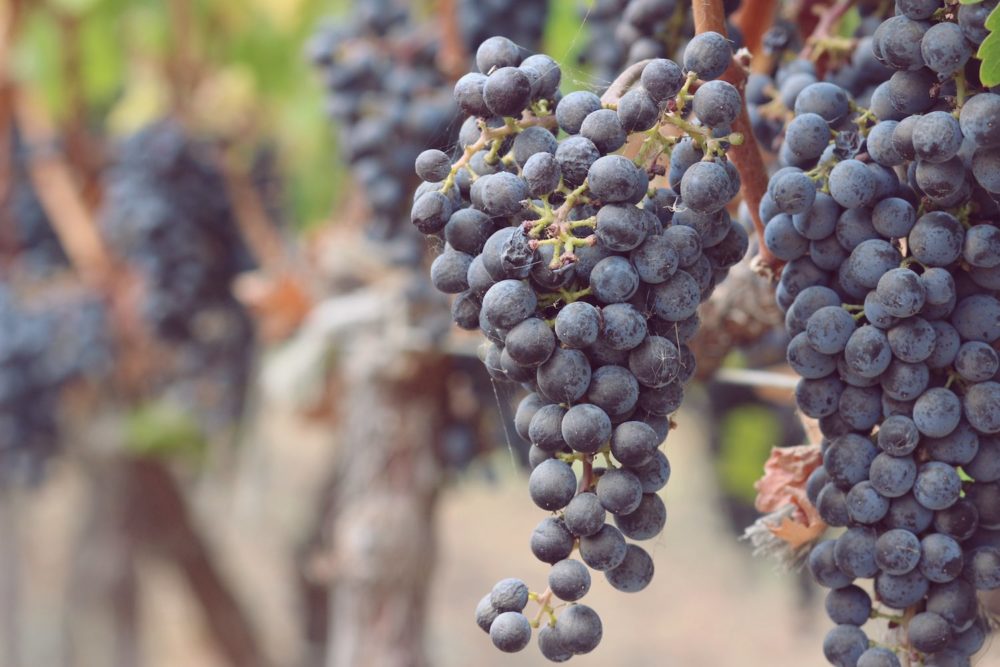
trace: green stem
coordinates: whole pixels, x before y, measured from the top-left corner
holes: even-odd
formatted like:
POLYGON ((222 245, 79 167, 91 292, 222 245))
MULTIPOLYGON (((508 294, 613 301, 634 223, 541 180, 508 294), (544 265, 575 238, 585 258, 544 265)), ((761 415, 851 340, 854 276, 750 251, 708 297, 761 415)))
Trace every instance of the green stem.
POLYGON ((962 107, 965 101, 967 94, 967 84, 964 72, 963 70, 959 70, 955 75, 956 91, 956 107, 955 112, 957 113, 962 107))
POLYGON ((676 97, 677 101, 677 114, 682 114, 686 104, 693 96, 689 92, 691 86, 698 78, 697 72, 689 72, 683 85, 676 97))

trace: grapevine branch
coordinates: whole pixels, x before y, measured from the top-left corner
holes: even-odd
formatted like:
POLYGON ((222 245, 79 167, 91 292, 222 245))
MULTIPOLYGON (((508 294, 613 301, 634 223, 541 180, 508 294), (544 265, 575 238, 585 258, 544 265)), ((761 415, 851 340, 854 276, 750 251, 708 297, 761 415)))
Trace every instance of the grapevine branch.
POLYGON ((273 225, 258 193, 244 171, 236 165, 232 155, 221 155, 217 161, 225 182, 226 189, 234 208, 236 221, 255 258, 265 270, 279 272, 287 269, 291 263, 283 251, 285 244, 273 225))
POLYGON ((439 0, 438 13, 441 18, 441 48, 438 55, 438 66, 449 78, 457 80, 465 71, 468 58, 459 23, 458 9, 456 0, 439 0))
POLYGON ((735 18, 736 22, 744 37, 744 41, 749 51, 757 58, 762 57, 763 36, 772 24, 777 6, 777 0, 744 0, 738 14, 735 18))
MULTIPOLYGON (((4 205, 8 197, 12 180, 13 163, 11 157, 10 143, 13 139, 14 111, 13 87, 7 67, 10 60, 9 54, 12 48, 23 14, 21 0, 13 0, 0 8, 0 208, 4 205)), ((5 239, 0 238, 0 243, 5 239)))
POLYGON ((819 20, 799 53, 799 57, 808 59, 812 56, 815 46, 822 40, 831 36, 832 30, 853 4, 853 0, 840 0, 819 13, 819 20))
MULTIPOLYGON (((733 84, 740 92, 744 102, 739 115, 733 124, 733 131, 743 135, 745 141, 730 148, 729 155, 741 177, 741 191, 752 219, 758 239, 758 261, 762 272, 772 277, 779 275, 783 263, 771 254, 764 242, 764 226, 758 211, 760 202, 767 189, 767 171, 751 127, 745 101, 746 68, 734 59, 721 78, 733 84)), ((691 4, 696 33, 711 32, 727 35, 722 0, 696 0, 691 4)))
POLYGON ((110 260, 89 212, 79 195, 70 169, 62 157, 52 149, 36 150, 51 143, 51 134, 38 105, 22 90, 12 90, 17 122, 26 139, 26 143, 35 147, 36 151, 28 162, 29 175, 45 210, 67 254, 83 279, 92 285, 100 286, 108 284, 110 260))
POLYGON ((190 0, 178 0, 169 3, 169 12, 172 47, 166 65, 174 111, 180 118, 188 118, 190 113, 190 103, 195 85, 200 74, 196 69, 197 61, 193 39, 196 34, 195 23, 190 0))
POLYGON ((644 68, 650 61, 650 59, 645 59, 637 62, 626 68, 611 84, 602 96, 601 101, 603 105, 616 104, 622 96, 640 77, 644 68))
POLYGON ((100 174, 103 152, 91 136, 87 124, 87 102, 83 82, 83 58, 80 34, 80 17, 66 11, 56 10, 57 23, 63 45, 61 85, 65 88, 70 112, 65 114, 62 133, 65 142, 67 159, 80 177, 80 188, 83 199, 89 208, 96 208, 101 198, 101 181, 100 174))

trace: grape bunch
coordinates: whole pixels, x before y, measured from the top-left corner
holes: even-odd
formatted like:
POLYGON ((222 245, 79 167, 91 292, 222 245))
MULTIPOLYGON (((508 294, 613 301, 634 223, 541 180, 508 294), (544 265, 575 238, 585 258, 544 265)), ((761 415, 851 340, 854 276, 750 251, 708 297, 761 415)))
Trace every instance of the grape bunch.
POLYGON ((252 268, 253 262, 238 230, 223 178, 207 153, 208 147, 189 139, 181 126, 174 121, 166 120, 151 124, 126 139, 121 145, 117 162, 106 174, 107 192, 101 225, 112 247, 137 267, 147 283, 144 313, 159 336, 168 341, 185 341, 194 338, 198 310, 230 298, 230 283, 238 272, 252 268))
POLYGON ((540 43, 549 14, 549 0, 458 0, 456 9, 458 22, 467 51, 473 54, 479 44, 494 35, 502 35, 525 47, 530 48, 540 43))
POLYGON ((409 203, 409 194, 415 185, 412 169, 414 158, 427 146, 444 148, 454 140, 453 122, 456 112, 447 81, 436 65, 439 44, 394 3, 385 0, 374 3, 359 3, 348 20, 324 26, 314 36, 308 47, 309 58, 322 74, 328 92, 326 110, 339 129, 339 150, 364 193, 370 214, 365 226, 366 233, 385 247, 394 260, 412 265, 419 264, 424 248, 419 238, 405 222, 409 203), (398 110, 407 107, 418 109, 418 113, 404 114, 398 110))
POLYGON ((111 368, 111 342, 107 334, 105 308, 97 298, 80 290, 62 290, 33 295, 29 302, 7 284, 0 282, 0 385, 0 486, 9 481, 34 481, 42 475, 44 462, 59 449, 59 401, 63 388, 73 381, 88 379, 97 381, 105 378, 111 368))
POLYGON ((106 331, 106 312, 103 302, 86 288, 48 280, 68 266, 67 258, 30 178, 29 168, 32 152, 45 149, 26 144, 16 124, 10 125, 7 196, 0 206, 0 257, 4 265, 0 277, 0 461, 0 486, 12 481, 35 481, 42 475, 45 463, 59 448, 60 413, 59 402, 64 387, 77 380, 105 380, 111 368, 112 343, 106 331))
POLYGON ((778 157, 783 166, 771 178, 760 208, 766 246, 784 265, 775 296, 786 313, 788 363, 801 378, 795 392, 799 411, 820 423, 823 463, 808 480, 807 495, 827 525, 844 529, 836 538, 818 543, 808 557, 812 575, 828 592, 825 608, 835 625, 822 646, 829 663, 842 667, 890 667, 902 664, 965 665, 983 645, 990 626, 980 615, 977 592, 1000 588, 1000 302, 1000 212, 995 199, 1000 190, 1000 95, 981 88, 969 65, 976 43, 960 10, 936 1, 899 1, 896 15, 879 22, 864 43, 871 53, 855 55, 855 72, 866 76, 835 73, 822 82, 801 63, 797 74, 785 70, 780 97, 792 116, 780 131, 778 157), (862 628, 871 618, 887 618, 895 631, 888 644, 874 644, 862 628), (867 109, 833 79, 873 88, 867 109), (855 582, 873 579, 870 590, 855 582))
POLYGON ((534 626, 541 654, 556 663, 596 649, 604 630, 599 615, 580 601, 591 587, 591 570, 602 572, 613 587, 626 592, 642 591, 653 577, 653 559, 636 541, 652 539, 663 530, 667 510, 657 493, 667 482, 671 469, 661 447, 696 365, 687 343, 698 329, 697 307, 748 249, 747 233, 725 210, 740 188, 739 174, 726 157, 728 146, 741 138, 730 131, 743 103, 735 86, 717 79, 732 62, 732 45, 718 33, 703 33, 690 42, 680 64, 655 58, 642 69, 640 83, 610 104, 586 90, 560 95, 561 67, 546 54, 529 55, 507 38, 491 37, 476 50, 477 71, 462 76, 454 87, 455 100, 466 115, 454 156, 433 148, 419 154, 415 170, 423 181, 415 193, 410 220, 424 234, 443 239, 444 249, 431 266, 431 280, 440 291, 454 295, 452 318, 461 329, 481 330, 487 339, 480 357, 494 380, 518 383, 529 391, 514 415, 517 434, 531 442, 529 494, 536 505, 549 512, 531 535, 531 552, 551 567, 546 591, 534 592, 518 580, 502 580, 477 606, 476 621, 501 651, 518 652, 529 643, 534 626), (524 612, 530 598, 538 603, 539 613, 531 620, 524 612))
MULTIPOLYGON (((684 46, 695 33, 689 3, 677 0, 596 0, 581 7, 580 14, 589 29, 589 38, 579 57, 580 64, 590 67, 595 79, 608 83, 626 66, 647 59, 674 57, 682 59, 684 46)), ((737 27, 727 21, 727 33, 736 48, 742 47, 742 37, 737 27)), ((727 16, 739 9, 740 0, 724 0, 724 9, 727 16)))
POLYGON ((9 177, 8 194, 0 210, 0 254, 16 259, 16 271, 32 278, 45 277, 67 266, 67 258, 33 186, 28 170, 29 147, 25 145, 16 125, 12 123, 9 140, 9 177))
POLYGON ((229 425, 241 414, 248 384, 255 335, 248 312, 232 295, 231 284, 236 275, 255 266, 240 234, 222 173, 215 164, 208 145, 190 138, 178 122, 163 119, 146 127, 127 138, 121 146, 116 164, 106 173, 106 195, 101 225, 109 244, 136 269, 145 284, 141 312, 158 338, 172 347, 173 368, 167 379, 183 402, 211 422, 229 425))
MULTIPOLYGON (((357 182, 363 188, 370 213, 364 229, 395 262, 418 265, 426 249, 419 236, 406 222, 410 194, 416 185, 412 168, 416 156, 427 147, 443 149, 454 143, 458 110, 451 94, 451 84, 438 67, 441 37, 393 0, 356 3, 349 18, 321 27, 308 45, 308 57, 322 75, 327 89, 326 111, 338 127, 339 149, 357 182), (400 108, 415 108, 418 113, 400 114, 400 108)), ((531 48, 539 42, 547 13, 547 2, 518 2, 514 0, 464 1, 455 6, 464 44, 474 46, 490 35, 500 34, 531 48)))

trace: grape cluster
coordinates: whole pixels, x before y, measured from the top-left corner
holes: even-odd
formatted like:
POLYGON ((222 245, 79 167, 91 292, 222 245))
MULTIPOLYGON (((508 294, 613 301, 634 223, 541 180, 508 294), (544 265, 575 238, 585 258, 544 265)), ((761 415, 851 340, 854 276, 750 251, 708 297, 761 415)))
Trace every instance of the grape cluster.
POLYGON ((248 312, 231 294, 231 284, 237 273, 253 267, 253 261, 239 231, 223 177, 206 145, 189 138, 179 123, 165 119, 148 126, 123 141, 116 164, 106 173, 106 196, 101 226, 111 246, 137 270, 144 282, 143 314, 158 338, 173 346, 175 366, 169 380, 175 393, 198 414, 228 425, 240 415, 248 384, 255 333, 248 312))
MULTIPOLYGON (((862 107, 871 106, 875 111, 885 100, 885 89, 881 87, 894 71, 876 59, 871 47, 874 33, 883 19, 877 14, 885 7, 861 3, 857 6, 863 16, 850 40, 837 42, 820 50, 800 51, 804 41, 796 23, 780 20, 764 35, 764 47, 776 65, 772 73, 753 72, 749 75, 746 88, 746 97, 749 115, 755 136, 762 147, 776 150, 781 144, 779 138, 789 117, 795 115, 794 107, 797 96, 806 86, 822 81, 833 83, 849 93, 854 101, 862 107), (821 56, 820 66, 809 57, 813 54, 821 56)), ((789 163, 787 154, 780 157, 789 163)))
POLYGON ((431 280, 440 291, 455 295, 452 313, 457 326, 486 335, 481 357, 493 379, 518 383, 531 392, 519 404, 514 421, 519 436, 531 442, 529 493, 536 505, 550 513, 531 534, 531 550, 538 559, 551 565, 547 591, 533 592, 521 581, 503 580, 479 604, 475 619, 500 650, 523 650, 537 626, 540 651, 556 662, 594 650, 602 637, 602 621, 591 607, 578 603, 591 586, 590 569, 600 571, 614 588, 631 593, 645 588, 653 576, 653 560, 643 547, 625 540, 650 540, 661 532, 667 515, 658 493, 671 475, 668 460, 660 449, 696 364, 687 344, 698 328, 697 307, 748 249, 744 227, 732 221, 725 207, 739 191, 740 177, 724 153, 735 137, 729 130, 743 103, 736 87, 718 79, 733 58, 730 42, 713 32, 692 39, 680 64, 655 58, 642 70, 640 82, 612 105, 586 90, 560 95, 561 68, 549 55, 528 55, 507 38, 488 38, 476 52, 477 69, 455 83, 454 98, 468 117, 461 128, 456 156, 431 148, 417 156, 416 171, 424 182, 415 192, 410 221, 424 234, 443 238, 446 245, 431 267, 431 280), (523 613, 530 598, 540 603, 534 621, 523 613), (650 182, 653 175, 666 175, 669 187, 650 182), (553 597, 572 604, 555 613, 553 597), (633 136, 632 158, 620 154, 633 136), (569 558, 579 548, 580 560, 569 558))
MULTIPOLYGON (((580 13, 589 30, 589 40, 579 56, 580 64, 591 67, 593 76, 599 81, 610 82, 625 66, 647 59, 675 57, 680 61, 686 43, 695 32, 689 4, 678 0, 597 0, 581 8, 580 13)), ((727 31, 736 48, 742 45, 742 38, 737 27, 727 21, 727 31)), ((725 0, 723 4, 727 16, 739 8, 740 0, 725 0)))
POLYGON ((357 182, 364 191, 370 212, 365 228, 367 234, 387 248, 395 261, 418 264, 423 254, 423 243, 405 222, 409 203, 409 194, 415 185, 412 169, 414 158, 427 146, 444 148, 454 141, 453 122, 456 112, 447 81, 436 65, 438 44, 410 20, 408 13, 388 0, 372 3, 359 3, 348 20, 322 27, 313 38, 308 48, 310 60, 321 72, 328 92, 326 110, 339 129, 339 149, 357 182), (401 108, 415 108, 417 113, 398 113, 401 108))
POLYGON ((474 53, 478 45, 490 37, 496 35, 502 35, 527 48, 531 48, 541 42, 549 11, 549 0, 458 0, 456 9, 458 22, 466 48, 470 53, 474 53))
POLYGON ((57 451, 59 442, 59 398, 64 387, 72 381, 87 378, 98 380, 104 377, 111 367, 111 343, 106 334, 106 314, 102 303, 91 296, 77 291, 62 291, 56 296, 51 294, 35 295, 28 306, 12 289, 0 281, 0 386, 0 486, 7 480, 34 480, 41 474, 44 461, 57 451))
POLYGON ((254 265, 239 233, 222 176, 207 153, 207 147, 189 139, 180 124, 167 120, 149 125, 126 139, 121 146, 116 164, 108 170, 106 181, 107 190, 102 225, 111 246, 137 267, 146 282, 147 293, 143 303, 144 313, 159 336, 170 341, 185 341, 194 338, 198 311, 230 298, 230 282, 236 274, 254 265))
MULTIPOLYGON (((410 203, 409 196, 416 184, 412 168, 416 156, 427 147, 445 149, 455 141, 457 109, 451 94, 451 84, 438 66, 441 38, 393 0, 357 3, 349 18, 321 27, 308 46, 308 57, 321 73, 328 92, 326 110, 339 129, 339 149, 357 182, 363 188, 370 214, 364 229, 397 263, 420 264, 425 248, 418 234, 405 222, 410 203), (415 109, 417 113, 399 113, 400 109, 415 109)), ((455 7, 463 41, 471 48, 490 35, 501 34, 530 48, 538 44, 547 14, 547 3, 511 0, 463 1, 455 7)))
POLYGON ((936 2, 899 1, 896 15, 878 23, 855 58, 854 73, 837 73, 822 82, 804 64, 785 71, 779 99, 793 116, 782 129, 778 154, 783 167, 772 176, 760 207, 767 248, 785 264, 775 296, 786 313, 788 363, 801 377, 795 393, 800 412, 819 421, 824 462, 808 480, 807 495, 827 525, 845 529, 837 538, 818 543, 808 558, 815 580, 829 589, 826 610, 837 626, 828 633, 823 648, 829 663, 843 667, 899 666, 899 653, 925 665, 968 665, 990 630, 979 614, 976 592, 1000 588, 1000 358, 996 349, 1000 334, 1000 212, 994 198, 1000 191, 1000 95, 981 89, 966 66, 975 48, 962 10, 936 2), (875 617, 888 617, 900 630, 889 646, 874 646, 860 626, 875 617), (873 88, 866 110, 835 79, 873 88), (854 582, 872 578, 874 596, 854 582))
POLYGON ((4 267, 0 280, 0 459, 0 486, 8 481, 33 481, 41 475, 44 462, 57 451, 59 443, 59 401, 63 388, 76 380, 104 380, 111 366, 111 342, 106 333, 105 305, 86 289, 48 280, 68 265, 66 254, 38 197, 28 172, 33 150, 44 150, 25 143, 15 123, 11 128, 7 196, 0 211, 0 253, 4 267))

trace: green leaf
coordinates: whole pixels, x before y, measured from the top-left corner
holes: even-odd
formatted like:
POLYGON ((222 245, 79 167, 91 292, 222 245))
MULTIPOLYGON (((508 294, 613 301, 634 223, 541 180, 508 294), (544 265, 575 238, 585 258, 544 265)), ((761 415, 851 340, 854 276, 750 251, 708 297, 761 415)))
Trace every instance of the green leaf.
POLYGON ((157 458, 177 458, 196 459, 200 457, 206 446, 205 439, 193 418, 176 406, 163 402, 150 402, 136 408, 125 420, 126 447, 132 454, 157 458))
POLYGON ((959 0, 959 3, 963 5, 972 5, 981 3, 984 0, 959 0))
POLYGON ((837 34, 842 37, 852 37, 861 23, 862 19, 860 12, 856 6, 852 6, 844 15, 841 19, 837 28, 837 34))
POLYGON ((998 7, 993 9, 985 22, 985 26, 990 32, 981 45, 977 53, 977 58, 981 60, 980 73, 980 78, 983 84, 988 87, 1000 85, 1000 4, 998 7))
POLYGON ((719 435, 720 453, 716 460, 717 475, 721 486, 726 493, 752 504, 756 496, 755 483, 760 476, 760 472, 772 449, 782 441, 783 433, 780 421, 771 408, 748 404, 729 409, 719 422, 719 435))

